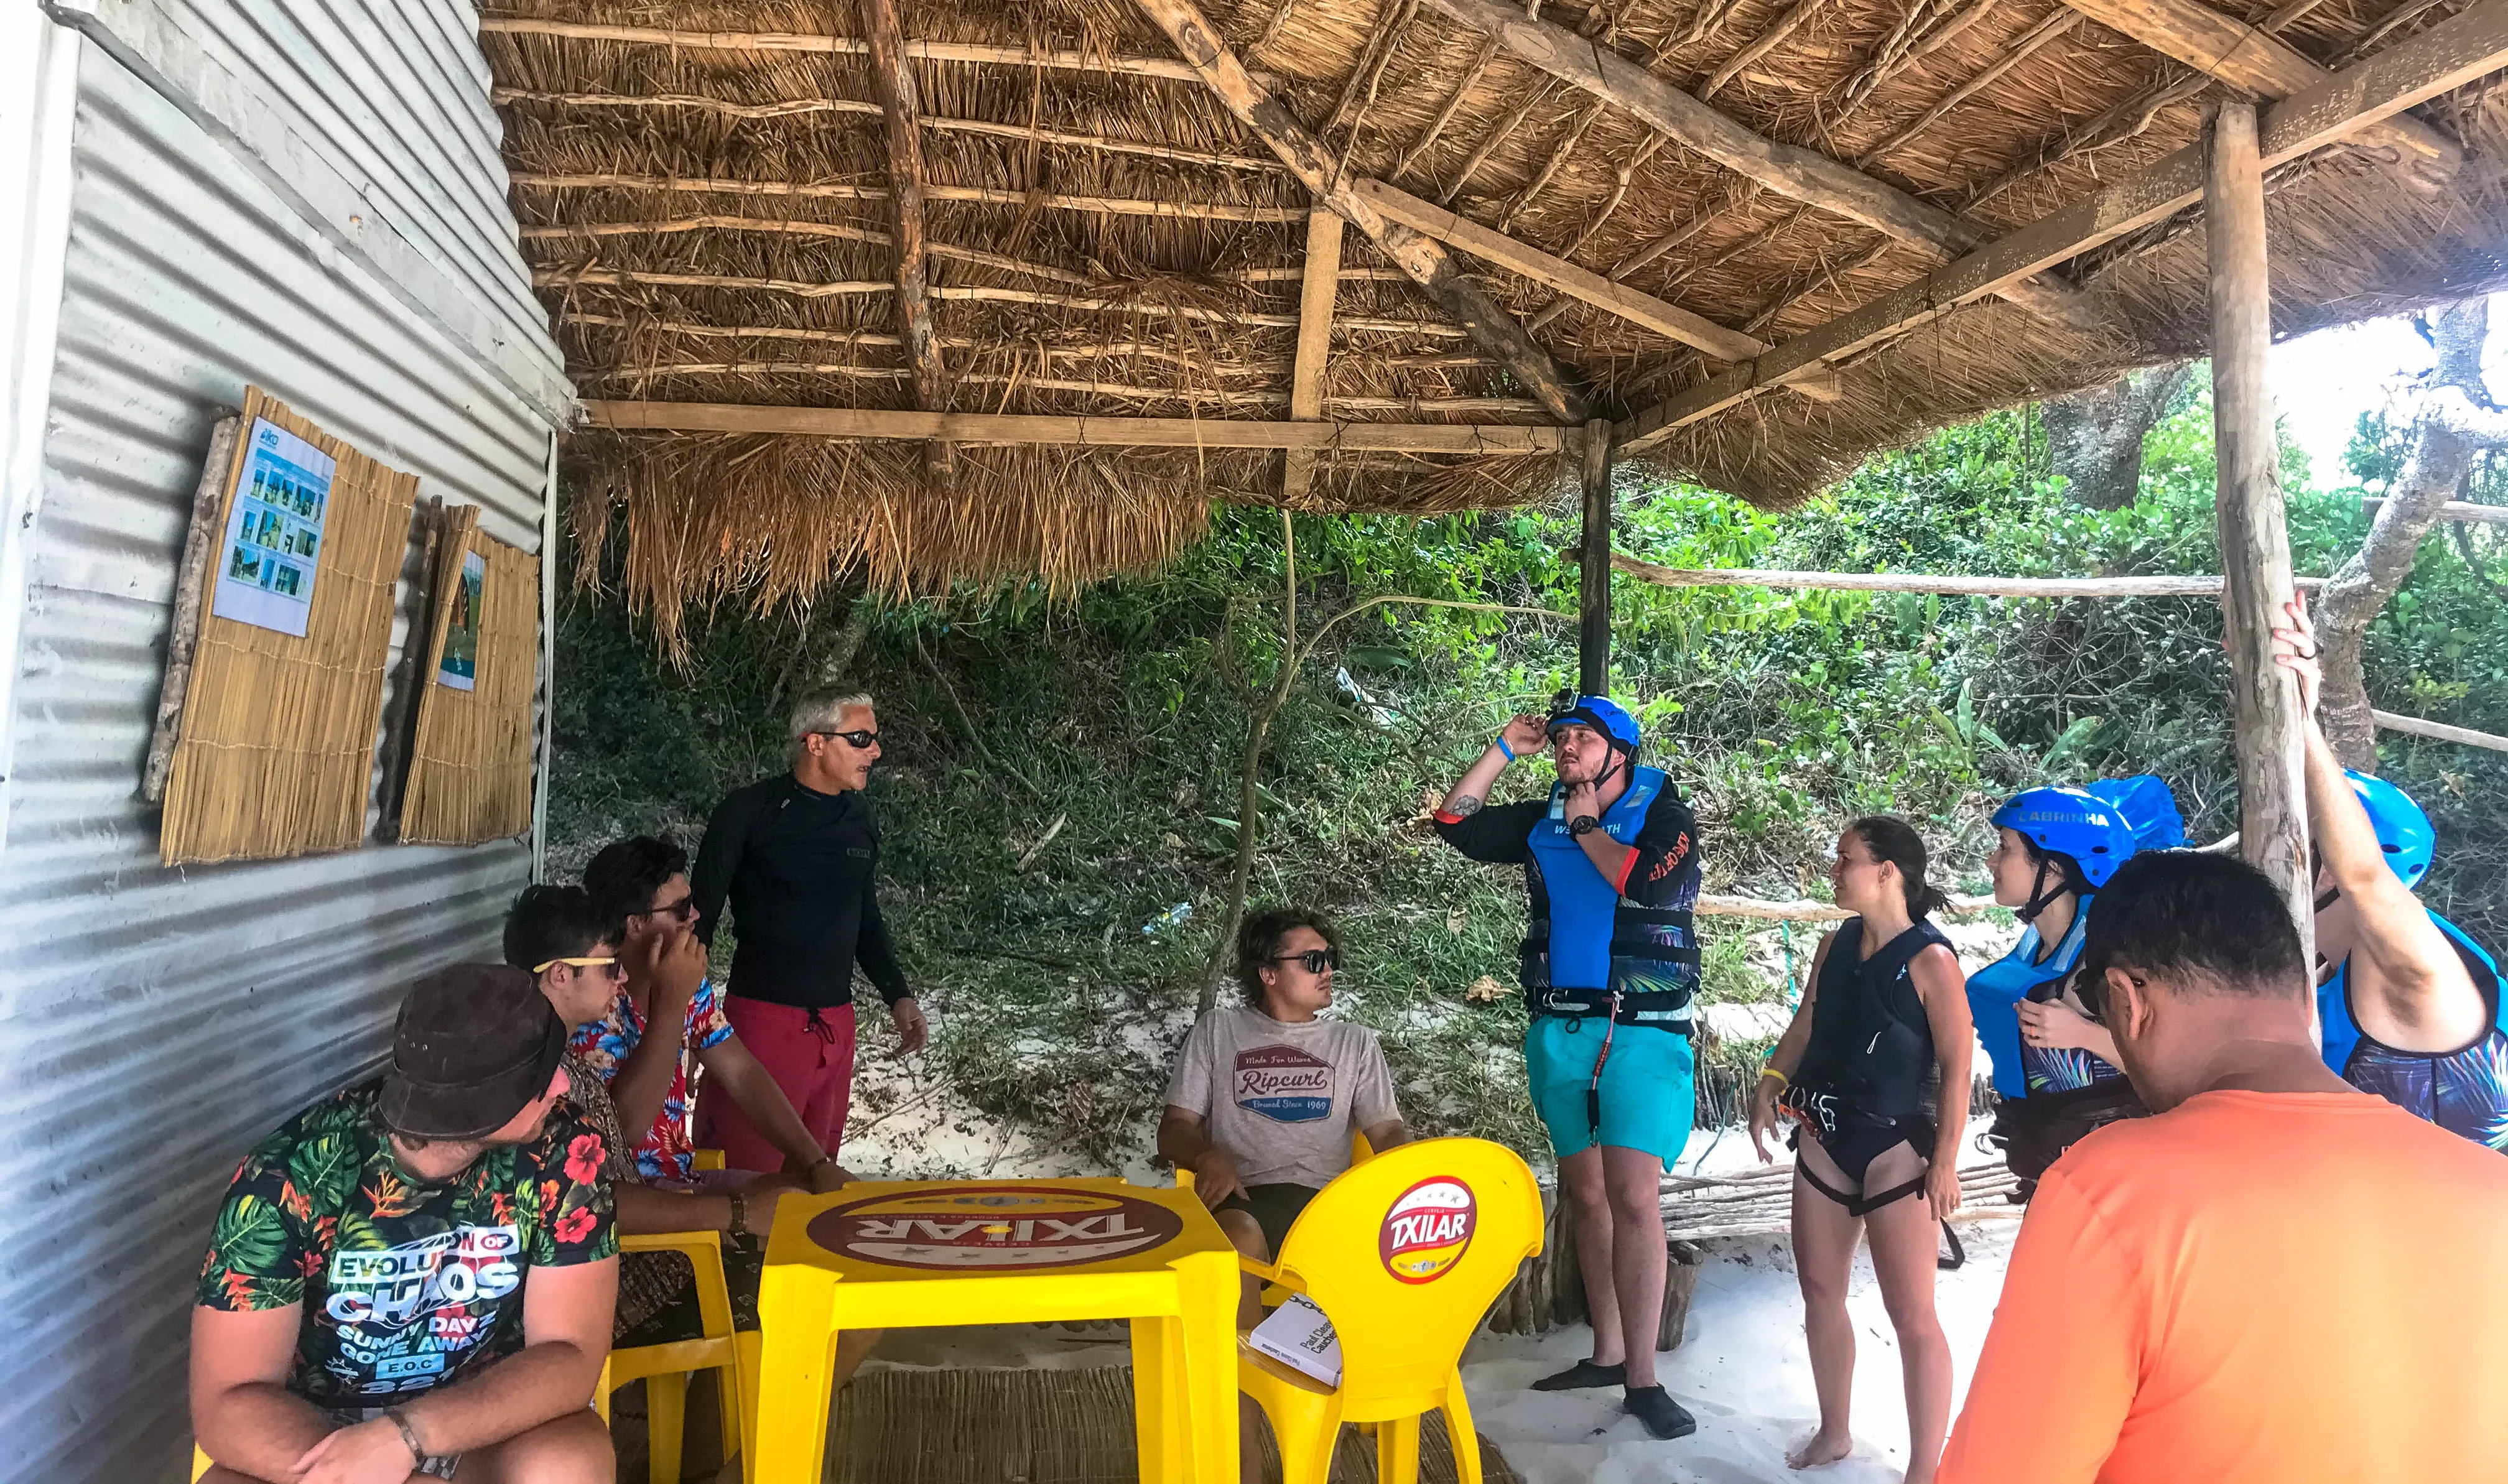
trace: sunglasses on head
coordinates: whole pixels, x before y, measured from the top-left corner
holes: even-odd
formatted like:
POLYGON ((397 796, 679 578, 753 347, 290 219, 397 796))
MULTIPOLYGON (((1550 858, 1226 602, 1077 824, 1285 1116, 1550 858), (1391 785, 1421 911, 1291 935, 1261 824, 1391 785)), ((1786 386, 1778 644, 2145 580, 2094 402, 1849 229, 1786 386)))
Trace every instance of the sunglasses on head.
POLYGON ((675 902, 639 914, 645 917, 670 917, 683 923, 692 921, 697 913, 692 895, 682 897, 675 902))
POLYGON ((616 978, 624 977, 625 970, 613 956, 585 956, 564 957, 550 960, 537 965, 531 972, 536 976, 560 964, 585 970, 598 968, 606 970, 609 977, 616 978))
POLYGON ((1274 956, 1270 961, 1273 963, 1297 962, 1309 974, 1319 975, 1339 967, 1340 959, 1337 949, 1308 949, 1301 952, 1274 956))
POLYGON ((878 741, 878 732, 870 730, 852 730, 848 731, 821 730, 812 734, 837 738, 858 750, 867 749, 878 741))

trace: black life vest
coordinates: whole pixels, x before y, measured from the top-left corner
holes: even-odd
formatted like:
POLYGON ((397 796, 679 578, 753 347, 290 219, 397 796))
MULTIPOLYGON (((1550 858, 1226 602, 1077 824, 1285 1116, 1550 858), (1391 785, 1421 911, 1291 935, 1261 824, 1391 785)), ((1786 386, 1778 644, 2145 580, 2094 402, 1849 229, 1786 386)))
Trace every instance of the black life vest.
POLYGON ((1893 1121, 1928 1113, 1927 1085, 1935 1070, 1936 1057, 1930 1021, 1908 972, 1911 961, 1929 946, 1949 942, 1930 920, 1920 919, 1868 958, 1861 957, 1862 918, 1844 923, 1832 941, 1817 985, 1809 1044, 1792 1082, 1808 1095, 1830 1098, 1867 1119, 1893 1121))

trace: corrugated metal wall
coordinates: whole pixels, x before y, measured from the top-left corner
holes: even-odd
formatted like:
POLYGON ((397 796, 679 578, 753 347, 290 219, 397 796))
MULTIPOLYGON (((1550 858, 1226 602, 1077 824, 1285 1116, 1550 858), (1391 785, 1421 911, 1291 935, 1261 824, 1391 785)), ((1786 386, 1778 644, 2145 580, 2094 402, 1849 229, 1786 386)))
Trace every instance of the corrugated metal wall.
MULTIPOLYGON (((492 534, 537 547, 548 427, 474 352, 330 244, 266 179, 102 49, 88 47, 80 65, 72 213, 41 495, 16 686, 5 855, 0 863, 0 1075, 14 1112, 0 1160, 0 1302, 12 1342, 0 1351, 0 1480, 122 1481, 182 1478, 188 1440, 184 1371, 189 1296, 219 1190, 239 1156, 279 1119, 380 1057, 397 985, 443 960, 494 954, 497 918, 530 872, 529 848, 510 843, 461 850, 386 846, 299 861, 166 872, 156 865, 156 817, 134 796, 150 734, 185 518, 213 420, 253 381, 359 448, 422 476, 421 494, 478 503, 492 534)), ((427 88, 481 93, 485 75, 442 34, 462 9, 437 6, 429 35, 399 38, 402 75, 362 91, 373 156, 446 127, 406 74, 443 68, 427 88)), ((509 315, 527 304, 500 202, 442 217, 448 260, 468 251, 509 315)), ((461 136, 494 128, 480 96, 461 136)))

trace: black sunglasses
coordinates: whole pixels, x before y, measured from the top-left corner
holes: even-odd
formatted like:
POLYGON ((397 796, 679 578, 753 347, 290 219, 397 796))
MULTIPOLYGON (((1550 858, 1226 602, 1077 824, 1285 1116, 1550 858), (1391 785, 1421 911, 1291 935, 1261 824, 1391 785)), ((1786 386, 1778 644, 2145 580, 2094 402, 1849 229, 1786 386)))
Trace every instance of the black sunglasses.
POLYGON ((1298 953, 1276 955, 1269 961, 1274 963, 1297 962, 1309 974, 1319 975, 1339 967, 1340 961, 1338 949, 1309 949, 1298 953))
POLYGON ((674 902, 636 915, 646 917, 671 917, 682 923, 692 921, 697 914, 691 894, 681 898, 674 902))
POLYGON ((831 730, 820 730, 812 734, 838 738, 857 750, 866 750, 878 741, 878 732, 869 730, 835 731, 831 730))

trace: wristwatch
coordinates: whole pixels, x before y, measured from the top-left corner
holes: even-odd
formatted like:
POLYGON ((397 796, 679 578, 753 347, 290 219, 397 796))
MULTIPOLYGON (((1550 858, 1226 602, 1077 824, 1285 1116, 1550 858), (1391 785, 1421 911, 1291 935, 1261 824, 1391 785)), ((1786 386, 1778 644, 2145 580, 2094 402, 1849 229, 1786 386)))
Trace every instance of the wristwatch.
POLYGON ((746 1239, 752 1235, 747 1222, 747 1206, 745 1192, 735 1190, 727 1193, 730 1209, 729 1235, 737 1239, 746 1239))
POLYGON ((1571 836, 1581 837, 1600 827, 1599 817, 1590 815, 1576 817, 1568 823, 1568 829, 1571 836))

